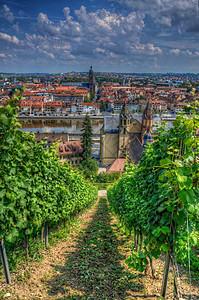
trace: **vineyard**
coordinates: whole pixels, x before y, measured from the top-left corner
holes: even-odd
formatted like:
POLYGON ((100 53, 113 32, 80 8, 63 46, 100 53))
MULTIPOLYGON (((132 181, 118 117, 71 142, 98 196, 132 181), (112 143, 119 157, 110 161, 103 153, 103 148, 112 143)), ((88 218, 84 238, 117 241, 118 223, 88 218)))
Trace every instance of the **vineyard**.
POLYGON ((14 285, 0 286, 0 300, 12 293, 14 299, 135 299, 146 299, 161 299, 170 293, 167 299, 182 299, 185 293, 192 299, 197 299, 199 291, 193 283, 199 279, 199 161, 199 141, 195 131, 199 126, 199 118, 197 112, 198 103, 193 92, 194 102, 190 109, 190 115, 182 114, 177 117, 173 128, 165 132, 164 125, 158 129, 158 133, 154 138, 154 142, 146 147, 139 165, 127 164, 125 173, 107 188, 108 206, 105 197, 96 202, 98 187, 95 187, 78 172, 67 164, 60 164, 56 149, 57 145, 47 148, 45 142, 36 143, 32 134, 27 134, 19 130, 20 125, 16 118, 16 104, 22 96, 18 94, 14 99, 10 99, 7 106, 0 108, 0 223, 1 257, 7 283, 11 282, 6 255, 6 249, 9 263, 14 256, 14 250, 25 248, 26 262, 19 265, 13 277, 14 285), (30 244, 37 243, 38 237, 42 242, 45 236, 46 249, 43 262, 34 262, 34 257, 30 257, 30 244), (53 235, 54 227, 59 229, 54 233, 63 238, 55 247, 48 248, 48 230, 53 235), (75 216, 80 216, 81 221, 68 237, 63 228, 70 227, 75 216), (182 265, 187 269, 189 282, 182 283, 180 270, 182 265), (84 209, 94 202, 95 206, 85 213, 84 209), (169 277, 170 264, 172 266, 173 278, 169 277), (165 259, 164 269, 162 265, 161 259, 165 259), (61 231, 60 224, 64 224, 61 231))
POLYGON ((44 223, 47 231, 49 226, 62 222, 67 223, 75 215, 90 203, 97 199, 97 190, 76 171, 66 164, 64 165, 60 164, 57 153, 56 146, 45 149, 45 142, 36 143, 33 134, 27 134, 19 130, 20 125, 16 119, 16 103, 21 98, 20 94, 14 99, 9 100, 8 105, 0 108, 0 196, 1 200, 0 205, 0 241, 4 239, 8 246, 12 244, 18 244, 24 240, 26 245, 26 259, 29 260, 28 249, 28 240, 39 233, 44 231, 44 223))
POLYGON ((165 296, 170 261, 174 270, 174 288, 176 297, 180 298, 180 290, 178 280, 178 271, 177 260, 182 262, 189 270, 195 270, 198 277, 199 275, 199 260, 196 255, 192 250, 193 247, 199 248, 199 166, 198 160, 199 148, 199 140, 196 136, 196 130, 199 126, 199 118, 196 112, 197 103, 196 99, 192 107, 192 112, 189 116, 183 114, 177 117, 173 127, 169 131, 165 132, 163 126, 159 128, 158 133, 153 144, 148 145, 138 166, 131 164, 126 167, 126 171, 121 178, 108 191, 108 199, 111 207, 115 213, 119 215, 121 221, 131 235, 133 231, 135 240, 133 252, 128 260, 129 264, 142 272, 150 264, 153 276, 155 275, 155 271, 153 267, 153 257, 158 258, 163 250, 166 254, 166 258, 161 295, 165 296))

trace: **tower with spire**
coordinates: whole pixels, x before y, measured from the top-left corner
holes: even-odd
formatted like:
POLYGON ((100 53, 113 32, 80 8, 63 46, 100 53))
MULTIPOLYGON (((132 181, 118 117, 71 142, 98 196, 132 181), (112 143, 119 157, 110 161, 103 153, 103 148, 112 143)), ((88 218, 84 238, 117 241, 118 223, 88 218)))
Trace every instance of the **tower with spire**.
POLYGON ((90 92, 95 91, 95 82, 93 72, 92 66, 91 65, 89 72, 89 86, 90 92))
POLYGON ((118 157, 123 158, 125 158, 128 152, 127 147, 129 143, 129 136, 130 118, 130 114, 127 105, 127 103, 125 102, 122 108, 119 120, 119 134, 118 139, 119 137, 118 150, 118 157))
POLYGON ((152 109, 152 105, 150 100, 148 100, 146 107, 143 113, 142 122, 142 126, 141 135, 142 139, 144 135, 146 132, 152 132, 153 120, 152 109))

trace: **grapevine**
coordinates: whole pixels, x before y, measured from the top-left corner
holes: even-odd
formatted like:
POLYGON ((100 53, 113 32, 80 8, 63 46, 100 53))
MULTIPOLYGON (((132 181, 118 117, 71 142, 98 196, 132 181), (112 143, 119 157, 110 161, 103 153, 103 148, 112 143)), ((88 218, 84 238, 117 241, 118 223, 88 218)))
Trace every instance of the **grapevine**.
POLYGON ((74 170, 67 164, 62 165, 59 161, 56 145, 46 149, 45 142, 36 143, 34 135, 18 130, 21 125, 17 122, 16 103, 21 99, 22 95, 19 91, 13 99, 9 99, 7 107, 0 107, 0 210, 0 240, 4 238, 6 242, 13 243, 25 239, 32 235, 40 229, 47 219, 49 223, 54 223, 68 220, 73 215, 79 212, 90 203, 97 198, 97 190, 75 170, 74 170))
POLYGON ((140 271, 144 270, 153 257, 158 258, 163 250, 172 257, 174 250, 178 252, 183 249, 186 242, 187 230, 187 213, 191 224, 190 228, 191 232, 198 230, 199 208, 199 165, 198 161, 199 147, 199 140, 196 134, 196 129, 199 128, 199 118, 197 111, 198 102, 193 91, 194 101, 192 107, 192 115, 182 114, 178 115, 173 127, 168 131, 164 131, 164 124, 160 127, 153 143, 147 147, 138 166, 133 165, 133 162, 126 167, 126 171, 123 175, 108 191, 108 199, 113 211, 119 215, 125 226, 131 232, 133 229, 137 237, 144 237, 144 249, 137 247, 138 252, 133 251, 131 256, 128 260, 129 263, 140 271))

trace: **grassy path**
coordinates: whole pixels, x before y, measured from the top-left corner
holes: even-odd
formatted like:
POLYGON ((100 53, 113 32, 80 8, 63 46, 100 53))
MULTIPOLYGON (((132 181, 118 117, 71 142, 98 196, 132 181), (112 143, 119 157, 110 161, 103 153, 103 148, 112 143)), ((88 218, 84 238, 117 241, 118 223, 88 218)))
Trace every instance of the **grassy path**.
MULTIPOLYGON (((37 263, 31 263, 29 267, 31 271, 29 275, 19 282, 17 280, 10 286, 6 286, 6 292, 10 292, 10 299, 36 299, 55 299, 59 300, 70 299, 103 299, 160 299, 158 295, 160 294, 162 275, 163 261, 158 260, 154 263, 158 274, 154 280, 150 275, 146 276, 126 267, 125 260, 130 253, 131 242, 127 238, 118 228, 118 224, 115 218, 111 214, 108 207, 106 198, 101 198, 92 209, 82 215, 79 219, 79 226, 73 229, 66 240, 61 242, 52 248, 45 254, 44 261, 37 263)), ((167 293, 167 299, 173 299, 173 284, 172 273, 169 276, 169 285, 167 293)), ((193 295, 193 299, 198 299, 199 289, 194 287, 192 291, 193 295)), ((183 291, 187 294, 189 284, 183 284, 183 291)))

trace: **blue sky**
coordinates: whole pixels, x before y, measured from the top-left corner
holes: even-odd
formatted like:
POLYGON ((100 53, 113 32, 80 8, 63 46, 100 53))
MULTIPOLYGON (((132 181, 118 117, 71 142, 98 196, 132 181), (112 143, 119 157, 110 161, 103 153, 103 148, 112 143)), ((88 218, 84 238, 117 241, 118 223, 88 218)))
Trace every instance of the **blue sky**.
POLYGON ((74 71, 88 71, 90 65, 93 65, 94 71, 127 72, 186 72, 199 73, 199 43, 198 0, 75 0, 42 0, 38 1, 12 0, 8 1, 0 0, 0 72, 47 72, 54 73, 74 71))

